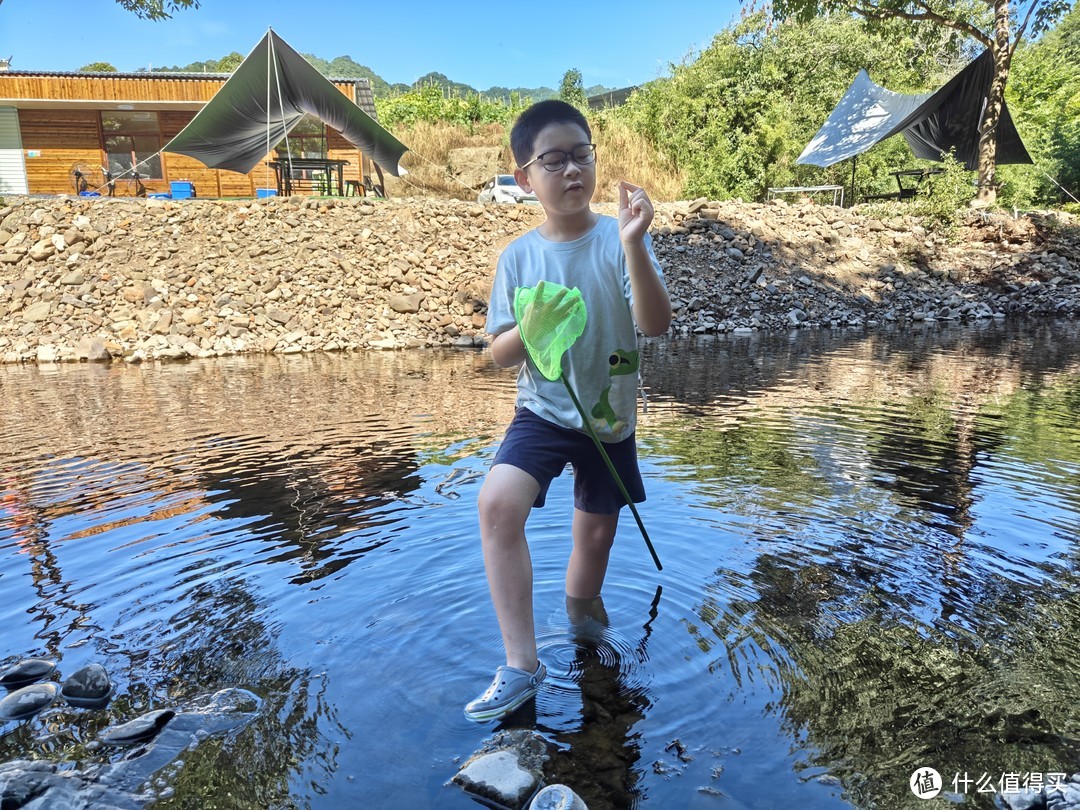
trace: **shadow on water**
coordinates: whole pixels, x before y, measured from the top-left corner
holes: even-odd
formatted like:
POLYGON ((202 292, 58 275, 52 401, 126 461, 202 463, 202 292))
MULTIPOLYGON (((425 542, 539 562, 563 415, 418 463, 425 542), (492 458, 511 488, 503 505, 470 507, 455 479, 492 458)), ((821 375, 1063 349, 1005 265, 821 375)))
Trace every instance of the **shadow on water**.
MULTIPOLYGON (((536 730, 552 747, 546 778, 572 786, 592 807, 920 806, 907 785, 912 770, 929 765, 943 774, 1072 773, 1080 766, 1075 703, 1080 667, 1071 651, 1080 623, 1077 589, 1080 512, 1080 330, 1073 321, 873 333, 833 331, 647 342, 642 355, 648 404, 638 431, 649 499, 641 510, 666 569, 656 574, 631 520, 621 526, 602 603, 568 605, 562 593, 571 497, 565 475, 530 521, 540 652, 551 677, 535 701, 504 724, 536 730)), ((258 807, 474 807, 445 781, 493 730, 465 722, 460 707, 485 682, 501 654, 475 529, 475 493, 513 406, 513 376, 478 353, 403 352, 368 355, 252 358, 154 366, 0 367, 0 621, 6 629, 0 665, 29 656, 50 656, 64 675, 93 660, 104 664, 118 685, 108 711, 75 710, 58 703, 29 722, 0 728, 0 758, 38 757, 80 768, 117 756, 93 743, 107 725, 236 685, 264 698, 258 718, 240 732, 201 739, 152 784, 161 807, 201 806, 231 795, 258 807)), ((988 806, 988 796, 959 786, 964 802, 988 806)))

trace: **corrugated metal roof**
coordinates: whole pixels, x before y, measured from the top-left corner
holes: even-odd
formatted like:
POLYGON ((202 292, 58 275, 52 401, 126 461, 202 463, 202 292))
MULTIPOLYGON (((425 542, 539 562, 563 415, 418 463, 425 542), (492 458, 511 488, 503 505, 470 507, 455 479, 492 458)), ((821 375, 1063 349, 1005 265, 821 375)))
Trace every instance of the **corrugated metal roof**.
MULTIPOLYGON (((0 72, 0 76, 49 77, 94 78, 155 79, 164 78, 196 81, 201 80, 226 80, 231 77, 233 73, 214 73, 147 71, 132 72, 106 71, 95 72, 73 71, 53 71, 8 70, 0 72)), ((368 78, 348 77, 327 77, 332 83, 343 84, 369 84, 368 78)))
POLYGON ((374 120, 378 121, 373 91, 367 78, 361 78, 356 81, 356 96, 355 101, 358 106, 374 120))
MULTIPOLYGON (((231 73, 156 72, 143 71, 137 72, 120 72, 46 71, 9 70, 0 72, 0 77, 10 76, 19 77, 114 78, 144 80, 167 79, 189 81, 202 81, 206 80, 225 81, 232 77, 231 73)), ((373 92, 369 79, 365 77, 327 77, 332 84, 355 85, 354 100, 360 108, 374 120, 378 120, 373 92)))

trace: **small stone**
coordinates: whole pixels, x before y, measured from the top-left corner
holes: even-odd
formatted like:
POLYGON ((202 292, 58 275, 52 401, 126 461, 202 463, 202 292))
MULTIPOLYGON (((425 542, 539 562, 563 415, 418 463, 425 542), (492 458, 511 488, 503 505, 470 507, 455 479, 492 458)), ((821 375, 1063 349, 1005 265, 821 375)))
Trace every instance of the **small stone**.
POLYGON ((36 683, 13 691, 0 701, 0 721, 21 720, 31 717, 50 705, 56 697, 58 690, 55 683, 36 683))
POLYGON ((116 745, 124 745, 147 741, 157 735, 176 714, 171 710, 156 710, 145 714, 133 720, 106 730, 101 738, 103 742, 116 745))
POLYGON ((43 321, 49 316, 51 309, 51 303, 47 301, 39 301, 26 308, 22 314, 23 320, 27 322, 38 322, 43 321))
POLYGON ((391 297, 388 302, 390 308, 399 313, 414 313, 419 311, 420 305, 424 297, 422 293, 416 293, 411 295, 398 294, 391 297))
POLYGON ((539 781, 537 775, 521 767, 515 754, 508 749, 483 755, 470 762, 457 773, 452 780, 468 792, 485 799, 497 801, 511 808, 522 808, 525 799, 533 793, 539 781))
POLYGON ((1047 806, 1045 797, 1042 790, 1023 789, 1016 792, 1006 792, 999 795, 1000 802, 1008 810, 1041 810, 1047 806))
POLYGON ((75 347, 75 354, 77 359, 95 362, 107 361, 111 360, 111 356, 108 350, 104 339, 97 337, 88 337, 80 340, 75 347))
POLYGON ((92 663, 80 669, 65 680, 61 689, 61 695, 71 705, 84 708, 99 708, 105 705, 112 693, 113 687, 104 668, 100 664, 92 663))
POLYGON ((571 789, 565 785, 557 784, 547 786, 540 790, 533 799, 529 806, 528 810, 588 810, 583 800, 571 789))
POLYGON ((56 663, 48 660, 31 658, 22 660, 0 674, 0 686, 11 690, 20 688, 44 679, 56 669, 56 663))
POLYGON ((472 795, 488 802, 495 802, 512 810, 522 810, 526 802, 541 785, 543 777, 543 765, 547 758, 545 741, 537 735, 520 730, 501 732, 468 760, 451 780, 472 795))

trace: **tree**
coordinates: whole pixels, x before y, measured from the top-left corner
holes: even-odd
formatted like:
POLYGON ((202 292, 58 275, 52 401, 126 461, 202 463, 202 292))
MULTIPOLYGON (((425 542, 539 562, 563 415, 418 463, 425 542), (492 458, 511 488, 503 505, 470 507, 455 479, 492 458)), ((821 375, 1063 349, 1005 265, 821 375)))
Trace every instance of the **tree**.
POLYGON ((244 56, 238 52, 235 51, 217 61, 216 69, 218 72, 229 73, 234 72, 244 60, 244 56))
POLYGON ((115 66, 107 62, 99 61, 90 63, 79 68, 79 72, 117 72, 118 70, 115 66))
POLYGON ((1056 27, 1030 46, 1021 47, 1017 52, 1010 81, 1010 108, 1014 117, 1031 135, 1027 144, 1032 156, 1045 172, 1036 182, 1041 184, 1041 201, 1067 202, 1080 194, 1080 6, 1076 6, 1056 27))
POLYGON ((582 73, 576 69, 570 69, 564 74, 560 84, 559 97, 562 100, 578 108, 584 110, 587 105, 586 97, 583 86, 582 73))
POLYGON ((180 10, 199 7, 201 0, 116 0, 124 9, 132 12, 141 18, 151 20, 159 20, 171 18, 172 14, 180 10))
POLYGON ((980 124, 981 137, 978 154, 978 204, 991 205, 996 201, 997 125, 1000 119, 1011 62, 1017 46, 1027 33, 1034 36, 1047 29, 1072 6, 1072 0, 775 0, 773 10, 778 17, 805 20, 835 12, 858 14, 876 28, 907 24, 917 31, 928 29, 939 32, 943 29, 959 37, 980 44, 993 54, 994 73, 980 124))

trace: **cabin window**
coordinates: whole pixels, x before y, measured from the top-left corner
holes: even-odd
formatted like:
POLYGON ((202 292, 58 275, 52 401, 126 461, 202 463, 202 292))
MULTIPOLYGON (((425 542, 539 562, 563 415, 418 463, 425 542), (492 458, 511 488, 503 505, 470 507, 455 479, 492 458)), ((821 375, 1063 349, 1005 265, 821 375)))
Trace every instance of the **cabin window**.
POLYGON ((133 166, 142 179, 163 179, 162 166, 160 154, 161 140, 157 113, 148 111, 102 111, 101 118, 108 169, 114 177, 124 176, 131 179, 133 166))
MULTIPOLYGON (((325 124, 318 118, 309 114, 304 116, 288 134, 288 155, 294 158, 304 158, 323 159, 327 157, 327 140, 325 124)), ((279 158, 284 158, 286 154, 286 140, 284 139, 276 146, 276 151, 279 158)))

